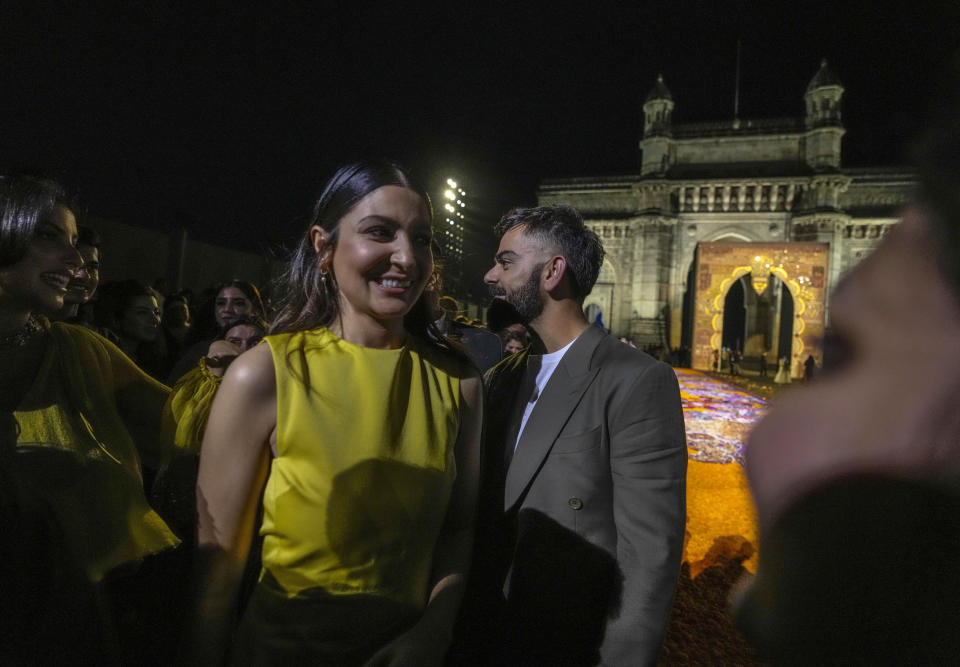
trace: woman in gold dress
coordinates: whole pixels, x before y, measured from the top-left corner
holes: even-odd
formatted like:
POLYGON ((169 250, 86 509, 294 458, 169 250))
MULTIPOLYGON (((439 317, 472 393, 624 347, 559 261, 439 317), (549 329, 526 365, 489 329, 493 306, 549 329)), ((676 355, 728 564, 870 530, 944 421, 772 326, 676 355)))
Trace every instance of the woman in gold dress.
POLYGON ((175 546, 179 541, 146 502, 141 474, 141 462, 157 468, 164 456, 160 435, 162 406, 169 390, 139 370, 115 345, 84 327, 49 321, 42 314, 60 312, 70 279, 83 263, 76 248, 77 222, 61 188, 50 181, 24 176, 0 176, 0 410, 4 423, 0 470, 7 482, 2 511, 25 532, 6 535, 3 582, 27 590, 20 599, 4 590, 3 623, 7 655, 30 662, 80 660, 87 652, 101 664, 133 658, 145 646, 139 633, 145 620, 139 603, 148 604, 137 567, 148 556, 175 546))

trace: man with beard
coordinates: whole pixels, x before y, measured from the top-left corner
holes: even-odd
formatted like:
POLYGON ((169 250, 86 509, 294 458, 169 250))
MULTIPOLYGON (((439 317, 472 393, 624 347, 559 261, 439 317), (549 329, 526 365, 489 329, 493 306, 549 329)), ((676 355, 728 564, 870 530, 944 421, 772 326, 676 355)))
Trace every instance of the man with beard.
POLYGON ((483 508, 491 512, 480 518, 477 577, 503 590, 505 601, 496 632, 495 662, 504 664, 655 665, 667 622, 680 565, 685 523, 685 476, 687 456, 678 382, 671 368, 588 324, 581 308, 597 277, 605 255, 600 241, 574 209, 563 205, 511 210, 497 227, 502 236, 494 267, 484 277, 492 294, 512 305, 540 337, 531 348, 498 364, 487 375, 489 398, 483 508))

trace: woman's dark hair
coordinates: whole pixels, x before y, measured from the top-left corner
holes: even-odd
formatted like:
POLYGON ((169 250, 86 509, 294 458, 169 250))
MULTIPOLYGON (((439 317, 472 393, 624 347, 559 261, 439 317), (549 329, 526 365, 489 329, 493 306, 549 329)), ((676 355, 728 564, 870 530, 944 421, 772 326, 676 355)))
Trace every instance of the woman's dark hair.
MULTIPOLYGON (((124 313, 130 306, 134 299, 141 296, 157 297, 157 291, 134 279, 107 283, 102 289, 102 295, 95 307, 97 324, 111 330, 122 339, 126 337, 121 325, 124 313)), ((163 334, 159 335, 153 343, 141 342, 137 344, 136 351, 131 357, 135 363, 154 378, 162 381, 168 372, 167 357, 168 352, 163 334)))
POLYGON ((98 310, 98 324, 117 331, 124 312, 130 305, 135 298, 142 296, 157 296, 154 291, 139 281, 131 279, 107 283, 101 289, 101 296, 97 306, 98 310))
POLYGON ((262 335, 265 335, 268 329, 268 324, 264 319, 257 316, 241 316, 232 322, 227 324, 219 329, 217 334, 215 340, 224 340, 228 332, 235 327, 243 325, 250 326, 259 329, 262 335))
MULTIPOLYGON (((331 270, 321 279, 321 254, 316 251, 310 239, 310 229, 316 224, 329 234, 329 245, 335 250, 339 235, 339 224, 342 218, 364 198, 379 188, 390 185, 404 187, 418 194, 423 201, 431 221, 433 213, 429 195, 400 165, 382 159, 371 159, 357 162, 340 168, 327 183, 315 205, 306 231, 277 284, 276 294, 280 295, 277 314, 270 327, 270 334, 305 330, 332 324, 340 315, 336 277, 331 270)), ((429 291, 440 285, 435 265, 434 275, 429 279, 423 293, 404 318, 404 326, 409 333, 435 347, 454 354, 463 361, 464 355, 450 344, 435 327, 429 303, 429 291)))
POLYGON ((166 296, 164 300, 164 310, 166 310, 175 303, 182 303, 187 306, 188 310, 190 307, 190 301, 187 295, 179 292, 166 296))
POLYGON ((586 226, 579 210, 567 205, 555 204, 529 208, 515 208, 507 212, 496 226, 496 231, 502 235, 516 227, 523 227, 523 234, 537 238, 544 246, 558 248, 566 259, 571 289, 581 304, 592 289, 599 275, 605 255, 603 244, 595 232, 586 226))
POLYGON ((263 301, 259 289, 252 282, 236 279, 231 280, 217 285, 214 295, 214 309, 216 300, 222 290, 228 287, 232 287, 241 291, 252 304, 254 315, 265 320, 266 316, 263 301))
POLYGON ((508 342, 512 340, 519 342, 525 347, 530 343, 528 333, 524 332, 509 330, 502 335, 502 340, 504 345, 508 342))
POLYGON ((231 287, 238 289, 245 295, 252 305, 253 314, 265 320, 266 318, 263 302, 258 288, 252 282, 236 279, 225 282, 219 283, 210 288, 203 291, 199 307, 191 310, 192 316, 192 328, 187 342, 191 344, 201 341, 208 341, 217 335, 219 328, 215 318, 216 301, 220 293, 224 288, 231 287))
POLYGON ((21 260, 25 255, 39 222, 51 214, 56 206, 62 206, 73 212, 74 206, 69 200, 63 187, 51 180, 22 174, 0 175, 0 266, 9 266, 21 260))
POLYGON ((162 323, 165 327, 170 324, 170 319, 176 304, 182 304, 186 310, 186 318, 184 323, 191 321, 192 312, 189 300, 185 294, 175 293, 168 296, 164 299, 162 310, 162 323))

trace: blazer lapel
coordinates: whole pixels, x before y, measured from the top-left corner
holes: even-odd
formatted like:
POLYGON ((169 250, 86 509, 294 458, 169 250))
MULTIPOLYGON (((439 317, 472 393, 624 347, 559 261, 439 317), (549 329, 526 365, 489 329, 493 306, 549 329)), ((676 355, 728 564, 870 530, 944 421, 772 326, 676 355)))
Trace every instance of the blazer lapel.
POLYGON ((537 402, 529 418, 507 471, 504 500, 504 511, 509 510, 523 495, 542 465, 554 442, 600 369, 590 367, 590 360, 594 350, 605 334, 591 325, 581 335, 564 356, 537 402))

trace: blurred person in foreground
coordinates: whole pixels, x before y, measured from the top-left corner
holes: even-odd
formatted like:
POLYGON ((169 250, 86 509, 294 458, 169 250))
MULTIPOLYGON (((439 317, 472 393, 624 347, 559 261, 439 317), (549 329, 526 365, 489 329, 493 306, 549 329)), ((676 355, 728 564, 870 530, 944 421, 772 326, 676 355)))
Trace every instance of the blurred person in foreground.
POLYGON ((763 660, 776 664, 955 664, 960 653, 960 466, 960 125, 956 104, 932 127, 918 152, 919 194, 878 248, 840 283, 830 305, 833 339, 827 347, 822 373, 812 382, 783 396, 752 434, 746 452, 746 467, 760 522, 760 565, 735 602, 736 621, 763 660))

